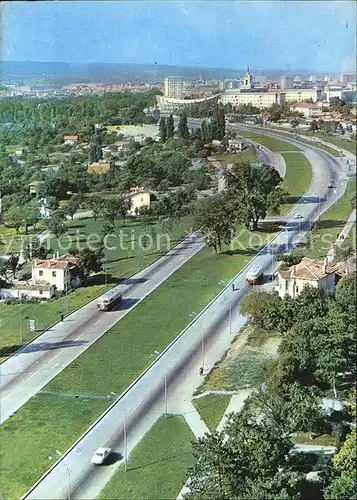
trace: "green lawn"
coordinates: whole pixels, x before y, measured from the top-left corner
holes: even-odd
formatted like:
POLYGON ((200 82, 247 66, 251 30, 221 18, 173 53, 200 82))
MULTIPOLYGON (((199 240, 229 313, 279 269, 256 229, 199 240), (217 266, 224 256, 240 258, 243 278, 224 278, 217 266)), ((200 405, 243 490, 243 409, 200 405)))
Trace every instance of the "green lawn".
POLYGON ((258 387, 265 381, 266 367, 273 354, 269 353, 263 348, 252 347, 246 344, 238 350, 229 355, 224 359, 217 363, 213 370, 205 380, 203 384, 200 388, 201 393, 207 390, 236 390, 246 388, 251 388, 258 387))
POLYGON ((253 161, 257 160, 257 156, 255 152, 250 148, 246 148, 241 152, 235 153, 214 155, 214 157, 217 161, 221 161, 227 163, 237 163, 241 161, 253 161))
MULTIPOLYGON (((249 261, 258 250, 256 236, 249 245, 250 233, 244 232, 240 242, 247 250, 239 250, 237 242, 235 250, 228 249, 217 256, 207 247, 197 254, 140 304, 47 385, 44 390, 54 392, 87 395, 106 395, 112 392, 122 393, 133 381, 153 360, 151 354, 156 350, 162 350, 174 339, 191 320, 190 315, 192 311, 199 312, 221 289, 220 280, 229 280, 249 261), (108 366, 110 366, 110 377, 108 377, 108 366)), ((17 420, 26 411, 29 429, 33 429, 32 422, 37 420, 39 414, 47 423, 46 429, 37 426, 32 441, 26 443, 28 455, 33 457, 22 466, 26 470, 28 481, 24 490, 32 485, 45 469, 38 466, 38 456, 47 442, 51 442, 50 433, 54 439, 58 432, 58 421, 56 409, 59 404, 58 416, 61 414, 62 399, 52 395, 50 408, 42 398, 31 400, 20 409, 15 416, 7 422, 7 428, 12 431, 0 433, 4 457, 11 453, 13 448, 21 448, 23 430, 16 425, 17 420)), ((64 429, 61 433, 64 449, 69 448, 74 439, 88 428, 88 421, 78 422, 78 433, 66 432, 69 423, 62 421, 64 429)), ((3 478, 6 488, 11 489, 11 476, 3 478)), ((267 240, 272 237, 272 233, 260 233, 267 240)), ((62 420, 68 418, 63 414, 62 420)))
POLYGON ((290 193, 287 203, 282 206, 281 213, 285 214, 290 211, 292 207, 296 204, 298 200, 307 190, 312 180, 312 166, 303 153, 282 153, 282 155, 286 164, 286 174, 282 186, 285 189, 290 193))
POLYGON ((299 134, 317 137, 325 141, 338 147, 346 150, 356 155, 356 142, 338 136, 325 134, 318 132, 313 133, 308 131, 299 131, 299 134))
POLYGON ((337 439, 333 438, 330 434, 324 434, 320 436, 316 437, 312 439, 310 437, 310 433, 299 432, 294 435, 291 439, 294 444, 307 444, 311 445, 332 446, 337 446, 338 444, 337 439))
POLYGON ((301 150, 297 147, 284 141, 280 141, 269 136, 259 135, 256 130, 252 131, 239 130, 238 133, 241 136, 245 138, 249 138, 253 141, 266 147, 274 152, 295 151, 299 151, 301 150))
POLYGON ((101 493, 98 498, 102 500, 131 500, 175 499, 186 481, 188 468, 194 464, 191 441, 195 438, 182 416, 169 416, 166 420, 163 416, 138 445, 129 458, 127 472, 122 465, 101 493))
MULTIPOLYGON (((297 140, 306 144, 314 146, 319 148, 333 155, 334 156, 341 156, 340 151, 335 148, 330 147, 325 145, 320 142, 308 140, 310 136, 306 136, 306 139, 300 138, 302 137, 297 138, 297 140)), ((284 131, 279 128, 273 128, 272 131, 278 135, 280 135, 289 138, 293 138, 291 133, 284 131)), ((293 134, 297 134, 299 135, 304 134, 304 132, 298 129, 296 131, 292 131, 293 134)))
POLYGON ((231 399, 231 396, 225 395, 212 394, 192 400, 194 405, 209 429, 212 432, 217 429, 217 425, 218 426, 231 399))
MULTIPOLYGON (((13 305, 0 304, 0 323, 1 327, 0 346, 0 360, 4 358, 19 348, 21 344, 21 322, 24 342, 30 340, 54 323, 58 321, 60 312, 66 312, 66 303, 69 313, 103 293, 107 288, 115 285, 119 279, 129 277, 155 261, 158 257, 156 249, 160 247, 162 250, 176 245, 183 236, 190 232, 191 224, 191 219, 187 217, 179 223, 169 228, 162 227, 162 234, 169 235, 169 241, 164 237, 158 239, 158 246, 156 246, 156 236, 154 247, 141 252, 137 244, 140 234, 156 230, 154 225, 143 227, 139 220, 129 221, 125 225, 117 220, 115 229, 118 239, 111 238, 108 242, 109 246, 118 245, 117 249, 108 252, 108 283, 106 286, 103 273, 90 278, 87 286, 79 288, 68 295, 67 299, 61 298, 46 303, 13 305), (37 332, 31 333, 28 329, 28 318, 35 319, 37 332)), ((93 238, 99 234, 103 222, 99 219, 96 223, 92 218, 69 222, 69 232, 58 240, 52 237, 48 244, 56 251, 60 248, 60 254, 64 253, 78 241, 80 245, 86 246, 87 237, 93 238)))
POLYGON ((2 476, 0 497, 4 500, 13 500, 22 496, 51 465, 48 456, 54 456, 57 449, 63 452, 68 448, 68 443, 75 441, 78 437, 110 404, 108 400, 88 399, 56 398, 55 404, 52 396, 39 395, 30 400, 19 412, 2 424, 0 431, 1 436, 0 461, 2 468, 2 476), (41 439, 37 440, 37 433, 41 434, 41 439))
POLYGON ((318 223, 317 228, 310 233, 310 247, 304 249, 305 255, 311 258, 321 258, 325 257, 343 228, 348 218, 352 211, 351 200, 356 191, 356 186, 354 182, 348 184, 345 194, 332 206, 322 215, 318 223))
POLYGON ((28 230, 28 235, 26 235, 22 229, 18 235, 15 229, 7 227, 3 224, 0 224, 0 242, 3 242, 0 245, 0 253, 19 252, 24 247, 27 240, 35 235, 39 235, 44 231, 45 227, 45 223, 42 221, 36 225, 36 228, 30 227, 28 230))

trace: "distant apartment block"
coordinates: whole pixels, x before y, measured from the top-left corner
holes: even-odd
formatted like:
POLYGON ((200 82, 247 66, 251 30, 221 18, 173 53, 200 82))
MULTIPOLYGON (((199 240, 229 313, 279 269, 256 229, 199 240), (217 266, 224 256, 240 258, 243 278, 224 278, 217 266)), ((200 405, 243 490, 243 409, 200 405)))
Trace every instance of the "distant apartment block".
POLYGON ((291 76, 282 76, 280 80, 280 85, 281 89, 292 89, 294 88, 293 84, 294 82, 294 78, 291 76))
POLYGON ((349 84, 355 84, 356 82, 356 73, 342 73, 338 75, 338 81, 341 85, 345 86, 349 84))
POLYGON ((164 93, 165 97, 177 99, 183 99, 185 94, 185 83, 183 78, 181 77, 167 77, 164 81, 164 93))

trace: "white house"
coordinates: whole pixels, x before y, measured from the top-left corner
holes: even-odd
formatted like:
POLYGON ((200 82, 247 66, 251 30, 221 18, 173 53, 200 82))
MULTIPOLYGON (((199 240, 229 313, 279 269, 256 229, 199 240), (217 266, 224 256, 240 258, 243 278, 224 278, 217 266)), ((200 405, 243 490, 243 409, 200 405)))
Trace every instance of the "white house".
POLYGON ((54 286, 56 290, 64 291, 78 284, 78 279, 75 277, 73 272, 77 264, 77 260, 76 257, 70 254, 64 254, 63 256, 51 259, 34 259, 32 263, 32 282, 43 281, 54 286))
POLYGON ((236 139, 229 139, 228 143, 228 147, 227 149, 229 153, 236 152, 240 152, 243 150, 244 146, 244 142, 240 140, 236 139))
POLYGON ((333 263, 329 263, 326 258, 322 261, 312 259, 304 257, 301 262, 286 269, 280 269, 277 274, 277 279, 276 290, 281 298, 283 298, 287 295, 293 298, 296 298, 306 286, 323 289, 326 293, 333 294, 335 289, 336 273, 341 264, 333 263))
POLYGON ((37 217, 40 219, 46 219, 50 218, 54 211, 50 208, 48 208, 47 203, 47 199, 45 198, 40 198, 37 202, 36 206, 37 208, 37 217))
POLYGON ((4 300, 9 299, 36 298, 47 299, 51 299, 55 293, 55 286, 48 283, 44 281, 22 281, 14 280, 10 286, 1 288, 0 291, 0 298, 4 300))
POLYGON ((301 102, 291 106, 291 110, 300 113, 305 117, 307 118, 320 117, 323 113, 322 108, 319 104, 315 103, 311 103, 301 102))
POLYGON ((150 192, 144 189, 145 188, 136 187, 131 189, 131 191, 128 195, 131 201, 131 207, 128 213, 135 216, 139 210, 141 208, 145 206, 149 209, 151 201, 151 196, 150 192))
POLYGON ((77 135, 65 135, 64 138, 64 144, 74 145, 75 144, 79 141, 79 136, 77 135))

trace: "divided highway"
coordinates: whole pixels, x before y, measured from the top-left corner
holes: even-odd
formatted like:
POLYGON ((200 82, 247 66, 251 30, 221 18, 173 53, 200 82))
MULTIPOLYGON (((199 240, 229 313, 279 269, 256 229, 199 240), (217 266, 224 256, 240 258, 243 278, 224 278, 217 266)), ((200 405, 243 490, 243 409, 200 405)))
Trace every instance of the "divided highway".
POLYGON ((55 325, 10 357, 0 365, 0 422, 3 423, 8 418, 75 359, 119 321, 142 300, 146 297, 184 264, 204 246, 204 242, 196 232, 188 237, 158 260, 134 276, 122 281, 124 299, 119 309, 108 312, 99 311, 96 304, 97 298, 68 316, 63 321, 55 325))
POLYGON ((115 403, 97 423, 91 427, 57 463, 36 484, 24 497, 37 500, 54 498, 59 499, 67 498, 70 477, 71 498, 95 498, 115 472, 125 452, 123 437, 124 421, 126 421, 129 452, 142 438, 164 409, 163 397, 165 378, 171 395, 168 410, 174 409, 189 398, 200 381, 197 371, 202 362, 202 342, 209 352, 211 365, 220 358, 232 340, 231 329, 236 332, 245 321, 239 313, 239 303, 250 289, 245 282, 245 273, 257 265, 264 269, 266 275, 274 274, 276 266, 274 254, 289 251, 303 238, 313 222, 344 193, 346 186, 346 177, 342 163, 338 159, 311 146, 277 136, 281 140, 298 145, 305 153, 312 165, 313 173, 313 180, 309 188, 292 212, 297 211, 304 217, 298 221, 291 218, 281 232, 234 279, 236 292, 229 284, 180 335, 115 403), (112 448, 117 459, 112 464, 102 467, 93 467, 90 462, 91 456, 98 446, 108 446, 112 448), (335 185, 336 189, 327 189, 330 182, 335 185), (229 317, 233 317, 233 322, 230 326, 229 317))

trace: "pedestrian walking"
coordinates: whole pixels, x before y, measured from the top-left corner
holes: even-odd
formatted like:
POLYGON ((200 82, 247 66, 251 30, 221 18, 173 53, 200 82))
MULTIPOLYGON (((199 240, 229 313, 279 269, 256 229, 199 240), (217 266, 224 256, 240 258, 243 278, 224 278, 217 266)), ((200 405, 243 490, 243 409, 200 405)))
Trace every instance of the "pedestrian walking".
POLYGON ((232 291, 235 291, 235 286, 233 282, 232 285, 232 291))
POLYGON ((60 314, 60 321, 63 322, 64 316, 62 312, 60 314))
POLYGON ((203 374, 203 367, 200 367, 199 370, 199 375, 202 376, 203 374))

